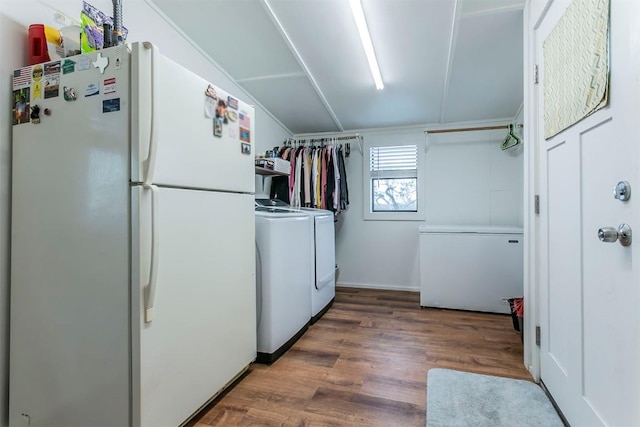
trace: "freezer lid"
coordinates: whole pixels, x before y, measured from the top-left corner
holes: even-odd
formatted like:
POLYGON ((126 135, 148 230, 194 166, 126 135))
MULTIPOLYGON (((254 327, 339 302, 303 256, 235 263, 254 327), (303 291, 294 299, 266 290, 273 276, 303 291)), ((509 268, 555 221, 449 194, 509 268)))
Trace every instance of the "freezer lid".
POLYGON ((485 225, 421 225, 419 229, 420 234, 431 234, 454 233, 485 234, 523 234, 523 229, 519 227, 507 226, 485 225))
POLYGON ((254 153, 255 141, 255 119, 254 108, 162 55, 152 43, 143 42, 132 44, 132 118, 131 171, 132 181, 165 186, 216 190, 253 194, 255 189, 254 153))

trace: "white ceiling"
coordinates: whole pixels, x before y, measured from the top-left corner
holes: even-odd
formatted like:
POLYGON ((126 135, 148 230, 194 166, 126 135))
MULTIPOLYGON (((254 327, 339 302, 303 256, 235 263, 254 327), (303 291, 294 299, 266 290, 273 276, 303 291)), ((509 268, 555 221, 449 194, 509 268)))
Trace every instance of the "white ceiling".
POLYGON ((157 7, 294 134, 339 131, 398 126, 443 124, 457 122, 512 118, 516 115, 523 101, 523 66, 522 11, 525 0, 361 0, 385 85, 382 91, 376 90, 347 0, 153 0, 157 7))

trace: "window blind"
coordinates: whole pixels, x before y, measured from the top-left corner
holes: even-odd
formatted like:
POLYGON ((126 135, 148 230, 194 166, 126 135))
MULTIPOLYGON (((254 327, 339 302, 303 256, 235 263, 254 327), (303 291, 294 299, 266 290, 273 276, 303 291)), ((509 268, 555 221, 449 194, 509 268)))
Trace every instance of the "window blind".
POLYGON ((416 177, 417 167, 417 145, 404 145, 402 146, 386 146, 370 147, 370 169, 371 177, 377 177, 393 175, 412 176, 416 177))

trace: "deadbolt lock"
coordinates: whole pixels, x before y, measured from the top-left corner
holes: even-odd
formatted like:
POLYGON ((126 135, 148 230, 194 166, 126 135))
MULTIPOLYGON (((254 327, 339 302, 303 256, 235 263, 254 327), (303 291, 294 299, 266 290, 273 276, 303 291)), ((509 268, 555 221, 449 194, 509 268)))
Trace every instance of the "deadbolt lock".
POLYGON ((621 201, 625 201, 629 200, 631 194, 631 190, 629 182, 625 181, 621 181, 616 184, 616 185, 614 189, 614 197, 619 200, 621 201))

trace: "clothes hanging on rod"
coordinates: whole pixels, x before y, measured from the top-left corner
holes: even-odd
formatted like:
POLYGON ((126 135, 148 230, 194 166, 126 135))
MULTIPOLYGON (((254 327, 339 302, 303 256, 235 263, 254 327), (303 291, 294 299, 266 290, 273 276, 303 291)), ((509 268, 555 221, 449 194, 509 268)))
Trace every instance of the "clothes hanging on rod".
POLYGON ((347 210, 349 203, 348 187, 343 144, 337 144, 336 140, 311 140, 311 145, 305 140, 288 140, 278 152, 280 157, 290 162, 291 172, 288 177, 278 176, 272 178, 270 197, 279 199, 289 204, 293 207, 309 207, 330 210, 336 213, 347 210), (312 145, 319 142, 321 145, 312 145))

